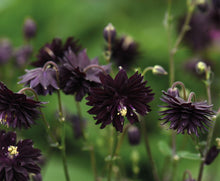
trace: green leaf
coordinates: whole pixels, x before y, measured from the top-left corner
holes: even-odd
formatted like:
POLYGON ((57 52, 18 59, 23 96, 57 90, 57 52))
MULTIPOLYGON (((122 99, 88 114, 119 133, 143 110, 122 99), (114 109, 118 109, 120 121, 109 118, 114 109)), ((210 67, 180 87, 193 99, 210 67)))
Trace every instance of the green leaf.
POLYGON ((164 141, 160 141, 158 144, 159 149, 163 155, 167 156, 171 156, 172 155, 172 151, 168 144, 164 141))
POLYGON ((191 153, 187 151, 180 151, 176 154, 181 158, 183 158, 191 160, 201 160, 201 156, 200 153, 191 153))

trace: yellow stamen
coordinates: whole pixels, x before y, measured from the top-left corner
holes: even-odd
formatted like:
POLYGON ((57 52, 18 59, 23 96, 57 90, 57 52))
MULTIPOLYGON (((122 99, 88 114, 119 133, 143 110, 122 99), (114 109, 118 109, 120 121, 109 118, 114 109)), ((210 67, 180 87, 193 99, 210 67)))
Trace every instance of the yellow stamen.
POLYGON ((9 146, 8 148, 9 156, 11 157, 16 156, 20 153, 17 151, 17 146, 9 146))
POLYGON ((124 108, 120 109, 118 115, 121 114, 121 116, 124 116, 122 117, 126 116, 127 112, 127 108, 126 107, 122 107, 124 108))

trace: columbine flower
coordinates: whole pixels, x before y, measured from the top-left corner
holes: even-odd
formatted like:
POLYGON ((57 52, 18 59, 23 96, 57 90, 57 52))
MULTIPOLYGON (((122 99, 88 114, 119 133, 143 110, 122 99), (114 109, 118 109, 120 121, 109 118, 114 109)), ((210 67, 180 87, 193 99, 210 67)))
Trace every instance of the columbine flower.
POLYGON ((12 132, 7 133, 1 129, 0 134, 0 180, 9 181, 28 181, 29 179, 29 174, 33 173, 34 174, 40 174, 40 168, 37 164, 38 159, 41 155, 40 150, 38 149, 33 148, 33 144, 32 140, 26 139, 27 140, 22 140, 17 143, 16 140, 16 133, 12 132))
POLYGON ((117 66, 121 66, 126 69, 128 69, 136 60, 139 55, 138 45, 132 38, 128 36, 124 36, 124 37, 116 39, 112 42, 112 52, 111 56, 112 60, 116 63, 117 66))
POLYGON ((20 130, 23 126, 25 128, 29 128, 32 124, 36 123, 33 121, 38 118, 39 112, 37 108, 41 106, 42 102, 32 100, 32 99, 26 97, 26 95, 18 93, 14 93, 10 90, 1 82, 0 83, 0 123, 3 124, 7 125, 10 127, 16 128, 20 128, 20 130))
POLYGON ((79 52, 77 56, 73 51, 69 50, 70 51, 65 52, 65 55, 63 59, 63 64, 60 68, 60 87, 66 95, 67 94, 76 94, 76 101, 81 101, 84 96, 88 93, 89 93, 89 88, 95 86, 99 86, 100 82, 98 75, 101 71, 104 71, 109 72, 110 68, 110 65, 102 66, 98 65, 98 59, 96 58, 90 61, 86 53, 86 52, 85 48, 84 50, 80 52, 79 52), (100 66, 99 67, 98 69, 96 66, 100 66))
POLYGON ((153 100, 153 95, 154 95, 151 91, 150 87, 145 87, 147 82, 143 80, 143 76, 137 72, 132 76, 128 78, 125 70, 121 69, 118 73, 114 79, 109 75, 100 74, 100 79, 103 87, 91 88, 90 94, 87 98, 88 101, 87 105, 94 106, 88 112, 95 115, 94 119, 97 120, 96 124, 101 124, 101 128, 103 128, 108 124, 112 123, 116 130, 122 132, 124 123, 124 117, 127 117, 131 124, 139 121, 137 113, 141 115, 145 115, 151 111, 150 107, 148 103, 153 100))
POLYGON ((128 129, 128 138, 130 145, 134 146, 132 145, 138 145, 140 143, 141 137, 141 133, 138 127, 132 125, 132 127, 131 125, 128 129))
POLYGON ((168 105, 164 106, 160 106, 166 108, 166 110, 162 111, 160 111, 160 115, 165 117, 161 118, 161 120, 165 120, 165 122, 161 124, 163 125, 167 123, 170 122, 170 127, 168 128, 172 129, 177 130, 178 135, 180 133, 184 134, 186 130, 188 134, 192 134, 195 133, 198 137, 198 130, 202 131, 207 130, 206 126, 210 126, 210 121, 211 121, 209 117, 213 115, 214 114, 212 110, 211 111, 212 105, 207 105, 207 103, 205 102, 191 102, 191 100, 186 101, 181 98, 182 97, 176 96, 179 94, 172 95, 170 90, 169 88, 168 92, 163 91, 164 96, 160 99, 168 105))
POLYGON ((54 91, 59 89, 57 82, 56 73, 56 72, 54 69, 50 68, 37 68, 30 70, 26 70, 27 73, 19 78, 22 80, 18 83, 21 83, 25 85, 25 86, 30 85, 30 87, 34 89, 38 95, 43 95, 52 94, 54 91))
POLYGON ((65 51, 66 51, 70 48, 74 53, 78 53, 81 49, 81 45, 79 45, 79 41, 74 39, 73 37, 69 37, 66 41, 64 45, 62 45, 62 40, 58 38, 53 39, 51 44, 48 43, 46 44, 40 49, 38 54, 37 57, 38 60, 32 63, 33 66, 37 67, 41 67, 48 61, 53 61, 58 64, 59 63, 59 59, 63 57, 65 51))

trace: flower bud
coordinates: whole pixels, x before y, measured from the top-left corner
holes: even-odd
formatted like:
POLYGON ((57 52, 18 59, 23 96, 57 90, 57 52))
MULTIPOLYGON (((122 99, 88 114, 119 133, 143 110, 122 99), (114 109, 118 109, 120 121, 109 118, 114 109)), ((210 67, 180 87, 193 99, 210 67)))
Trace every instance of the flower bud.
POLYGON ((217 149, 220 149, 220 138, 218 138, 220 137, 216 138, 217 145, 217 149))
POLYGON ((204 62, 200 61, 196 64, 196 70, 198 74, 201 74, 205 72, 207 68, 207 66, 204 62))
POLYGON ((11 58, 12 54, 12 47, 10 42, 8 41, 10 40, 5 39, 1 39, 0 42, 0 64, 4 64, 5 63, 11 58))
POLYGON ((15 61, 16 61, 16 65, 18 65, 20 67, 24 66, 30 58, 32 56, 33 50, 32 46, 28 45, 24 45, 26 46, 19 47, 14 53, 15 61))
POLYGON ((152 70, 153 74, 158 75, 167 75, 167 73, 162 66, 158 65, 155 65, 152 70))
POLYGON ((210 165, 215 159, 218 155, 220 150, 219 149, 218 150, 216 146, 212 146, 208 152, 205 159, 205 163, 206 165, 210 165))
POLYGON ((34 37, 36 34, 37 29, 36 24, 33 19, 29 18, 27 18, 24 23, 23 27, 24 37, 28 40, 34 37))
POLYGON ((103 34, 104 38, 107 42, 113 42, 115 39, 116 35, 116 31, 114 26, 110 23, 104 28, 103 34))
POLYGON ((141 135, 140 131, 138 127, 132 125, 132 127, 131 125, 128 129, 128 139, 130 144, 133 145, 138 145, 140 142, 141 135))
POLYGON ((174 97, 179 97, 179 90, 176 88, 169 88, 167 92, 168 92, 168 94, 174 97))

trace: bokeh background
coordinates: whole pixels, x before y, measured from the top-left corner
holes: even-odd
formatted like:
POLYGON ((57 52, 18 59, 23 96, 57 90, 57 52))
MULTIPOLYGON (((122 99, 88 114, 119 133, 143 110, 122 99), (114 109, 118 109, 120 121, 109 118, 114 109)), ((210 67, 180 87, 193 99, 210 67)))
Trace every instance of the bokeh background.
MULTIPOLYGON (((169 69, 168 39, 164 24, 165 13, 167 9, 167 0, 136 0, 135 2, 131 0, 82 0, 78 1, 70 0, 55 0, 51 1, 39 0, 0 0, 0 38, 8 38, 15 49, 25 44, 22 31, 24 20, 28 17, 33 18, 37 25, 37 36, 30 42, 34 48, 34 53, 29 62, 35 61, 37 52, 45 43, 50 42, 53 38, 58 37, 65 41, 68 36, 73 36, 78 39, 84 48, 87 48, 87 52, 90 58, 98 57, 100 62, 105 64, 103 30, 106 25, 110 22, 115 26, 118 35, 130 35, 139 45, 141 55, 137 60, 134 67, 141 67, 142 71, 146 66, 161 65, 168 71, 169 69)), ((156 76, 148 72, 145 77, 155 93, 155 100, 151 103, 152 111, 146 118, 146 123, 153 155, 160 173, 166 168, 166 161, 163 144, 170 141, 170 131, 160 125, 158 113, 162 90, 167 90, 169 83, 169 76, 156 76)), ((122 169, 120 170, 122 177, 126 176, 129 180, 153 180, 148 157, 145 150, 143 138, 138 146, 130 146, 126 136, 120 152, 121 159, 120 164, 122 169), (134 156, 138 160, 136 165, 139 169, 139 174, 135 176, 133 167, 134 161, 134 156)), ((33 139, 36 147, 40 148, 45 156, 46 160, 46 164, 42 169, 43 180, 48 181, 57 181, 64 180, 64 176, 61 157, 56 149, 51 148, 47 141, 47 136, 43 127, 43 123, 39 119, 39 123, 29 130, 22 130, 19 134, 24 137, 33 139)), ((81 139, 75 139, 73 133, 71 126, 67 127, 67 148, 68 162, 71 180, 76 181, 76 180, 87 181, 93 180, 93 174, 91 169, 89 152, 83 150, 83 143, 81 139)), ((201 79, 197 77, 185 68, 186 62, 199 56, 191 49, 182 43, 175 57, 176 71, 176 80, 182 81, 189 90, 196 93, 197 99, 202 100, 206 99, 205 87, 201 79)), ((103 177, 105 176, 104 159, 108 154, 105 144, 107 138, 106 131, 101 129, 93 123, 95 122, 87 112, 89 108, 85 105, 86 101, 81 102, 83 114, 86 120, 86 133, 90 142, 94 144, 97 161, 98 174, 103 177)), ((24 68, 32 68, 29 64, 25 67, 21 68, 14 66, 12 61, 7 64, 0 65, 1 76, 0 78, 10 89, 17 91, 23 86, 16 84, 19 80, 18 77, 24 74, 24 68)), ((214 108, 218 110, 219 102, 219 92, 220 88, 218 71, 220 52, 218 48, 211 48, 207 51, 207 57, 212 60, 214 66, 213 92, 214 108)), ((183 0, 174 0, 171 11, 173 17, 172 25, 171 40, 175 40, 177 33, 177 28, 180 17, 182 17, 186 11, 186 2, 183 0)), ((55 127, 56 123, 57 99, 56 94, 51 96, 40 97, 40 100, 48 102, 43 110, 50 124, 55 127)), ((183 173, 186 169, 191 171, 194 178, 196 179, 200 161, 194 160, 180 159, 177 174, 177 180, 181 180, 183 173)), ((218 157, 211 166, 205 167, 204 180, 214 181, 218 181, 220 177, 219 168, 220 162, 218 157)), ((177 148, 191 151, 193 153, 197 153, 189 136, 177 135, 177 148)), ((76 113, 75 102, 74 97, 62 94, 63 105, 66 112, 76 113)), ((218 122, 215 132, 215 137, 219 135, 219 126, 218 122)), ((170 172, 169 169, 164 172, 170 172)), ((129 74, 133 73, 132 69, 129 74)))

